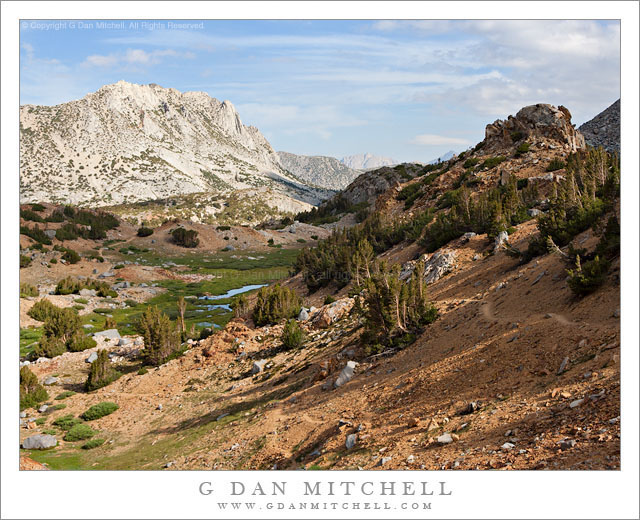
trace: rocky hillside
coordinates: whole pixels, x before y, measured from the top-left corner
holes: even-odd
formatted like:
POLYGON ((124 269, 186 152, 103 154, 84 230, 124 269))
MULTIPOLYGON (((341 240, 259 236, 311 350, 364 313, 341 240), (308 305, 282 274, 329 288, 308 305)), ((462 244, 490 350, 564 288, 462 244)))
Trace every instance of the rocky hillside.
POLYGON ((20 182, 22 202, 67 202, 95 206, 157 199, 196 192, 229 191, 233 189, 269 187, 300 201, 299 207, 307 207, 326 197, 326 193, 309 187, 283 169, 275 152, 257 128, 243 125, 232 103, 228 101, 221 102, 202 92, 182 92, 153 84, 139 85, 121 81, 115 84, 105 86, 81 99, 55 106, 22 105, 20 112, 21 146, 20 182))
POLYGON ((597 147, 601 146, 610 152, 620 151, 620 98, 616 102, 590 120, 579 127, 580 132, 584 135, 586 141, 590 146, 597 147))
POLYGON ((339 190, 344 188, 363 172, 350 168, 333 157, 321 156, 304 156, 281 151, 277 153, 281 166, 286 170, 292 173, 298 178, 309 184, 332 190, 339 190))
MULTIPOLYGON (((101 342, 123 377, 94 392, 82 391, 90 352, 70 352, 29 365, 53 397, 64 390, 77 391, 63 399, 67 407, 25 411, 20 435, 24 455, 51 468, 138 469, 392 469, 615 470, 620 468, 620 353, 619 160, 601 151, 587 149, 566 108, 536 104, 486 126, 485 139, 474 148, 439 165, 404 164, 358 177, 333 205, 337 209, 370 201, 371 209, 361 222, 304 245, 294 264, 295 272, 262 296, 251 294, 236 307, 238 316, 212 336, 185 342, 183 355, 147 371, 140 355, 143 339, 132 334, 117 345, 101 342), (115 412, 90 423, 104 443, 88 451, 63 432, 64 416, 80 417, 91 406, 107 400, 120 406, 115 412), (52 450, 37 450, 27 439, 40 434, 51 435, 52 450), (357 183, 366 178, 380 186, 371 190, 357 183), (254 313, 259 305, 275 314, 254 313)), ((119 275, 134 288, 138 280, 121 268, 119 275)), ((294 222, 283 235, 301 227, 294 222)))
POLYGON ((397 162, 392 159, 387 157, 379 156, 368 153, 359 154, 343 157, 339 162, 352 169, 367 170, 384 166, 391 166, 397 162))

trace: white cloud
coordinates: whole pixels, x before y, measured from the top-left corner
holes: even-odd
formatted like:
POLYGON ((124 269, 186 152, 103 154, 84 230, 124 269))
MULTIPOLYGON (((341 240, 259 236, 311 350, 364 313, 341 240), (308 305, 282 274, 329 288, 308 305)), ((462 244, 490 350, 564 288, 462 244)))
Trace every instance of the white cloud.
POLYGON ((438 135, 434 134, 422 134, 416 136, 408 142, 411 144, 423 145, 428 146, 440 146, 449 145, 453 146, 458 145, 465 145, 472 144, 468 140, 460 138, 445 136, 438 135))
POLYGON ((127 49, 124 53, 103 55, 96 54, 88 56, 81 64, 81 66, 90 67, 96 66, 100 67, 105 66, 114 66, 119 64, 130 65, 156 65, 162 62, 164 58, 171 57, 187 59, 195 59, 195 54, 191 52, 181 52, 171 49, 156 50, 149 52, 142 49, 127 49))

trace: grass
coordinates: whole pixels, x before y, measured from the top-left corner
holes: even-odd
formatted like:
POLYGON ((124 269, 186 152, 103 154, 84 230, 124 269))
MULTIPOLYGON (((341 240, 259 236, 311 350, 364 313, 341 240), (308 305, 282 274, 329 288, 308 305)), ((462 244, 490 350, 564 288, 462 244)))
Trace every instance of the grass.
POLYGON ((33 347, 30 347, 31 344, 37 342, 42 338, 43 332, 43 327, 38 327, 36 328, 31 327, 27 328, 20 328, 20 357, 26 356, 33 351, 33 347))
MULTIPOLYGON (((232 302, 232 298, 212 301, 206 300, 198 300, 197 297, 207 294, 216 295, 223 294, 230 290, 253 284, 267 284, 289 276, 289 271, 286 267, 290 266, 298 251, 284 250, 275 253, 263 253, 247 254, 257 260, 234 259, 227 255, 218 255, 223 261, 207 258, 190 258, 182 257, 182 261, 189 263, 189 267, 200 274, 215 274, 215 279, 189 283, 178 280, 165 280, 158 282, 158 286, 167 290, 142 304, 130 307, 112 309, 108 308, 97 308, 91 313, 81 316, 82 324, 92 324, 95 330, 103 330, 107 318, 101 314, 111 314, 116 322, 120 334, 136 334, 135 323, 149 305, 154 305, 167 314, 174 321, 178 314, 176 303, 179 296, 185 297, 187 302, 185 321, 188 331, 193 324, 198 330, 206 327, 196 325, 201 322, 210 322, 222 328, 232 316, 232 312, 222 309, 208 309, 209 305, 226 305, 232 302), (261 255, 266 258, 258 259, 261 255)), ((169 258, 157 258, 159 264, 165 263, 169 258)), ((181 259, 175 257, 170 259, 178 264, 181 259)))

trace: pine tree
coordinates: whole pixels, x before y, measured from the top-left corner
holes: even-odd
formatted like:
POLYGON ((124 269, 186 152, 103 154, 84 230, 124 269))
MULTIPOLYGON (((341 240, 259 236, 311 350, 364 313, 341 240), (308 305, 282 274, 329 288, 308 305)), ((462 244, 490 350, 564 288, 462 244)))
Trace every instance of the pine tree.
POLYGON ((87 391, 92 391, 105 386, 116 380, 121 374, 114 369, 108 356, 107 350, 101 348, 97 353, 97 359, 91 363, 90 370, 85 386, 87 391))
POLYGON ((154 306, 149 306, 140 318, 136 326, 139 333, 143 336, 144 342, 144 347, 143 354, 147 362, 152 365, 157 366, 163 363, 180 349, 180 345, 179 336, 174 326, 167 315, 154 306))

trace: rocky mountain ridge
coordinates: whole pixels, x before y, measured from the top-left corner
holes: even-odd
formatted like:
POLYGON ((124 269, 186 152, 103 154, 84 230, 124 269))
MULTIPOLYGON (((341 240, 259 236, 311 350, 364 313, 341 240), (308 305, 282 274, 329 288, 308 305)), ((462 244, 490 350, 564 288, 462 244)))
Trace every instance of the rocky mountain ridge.
POLYGON ((362 173, 347 166, 336 158, 325 156, 311 156, 299 155, 287 152, 279 151, 277 153, 281 166, 307 183, 331 190, 343 189, 357 177, 362 173))
POLYGON ((620 151, 620 99, 619 99, 592 119, 579 127, 580 132, 584 135, 586 141, 590 146, 597 147, 601 146, 610 152, 620 151))
POLYGON ((81 99, 55 106, 24 105, 20 108, 21 154, 20 172, 21 202, 50 202, 84 204, 96 206, 157 199, 170 196, 192 193, 268 187, 285 194, 298 201, 297 208, 304 209, 326 197, 325 193, 307 185, 281 167, 277 154, 257 128, 243 124, 231 101, 220 102, 203 92, 182 92, 154 84, 140 85, 121 81, 105 86, 81 99))

